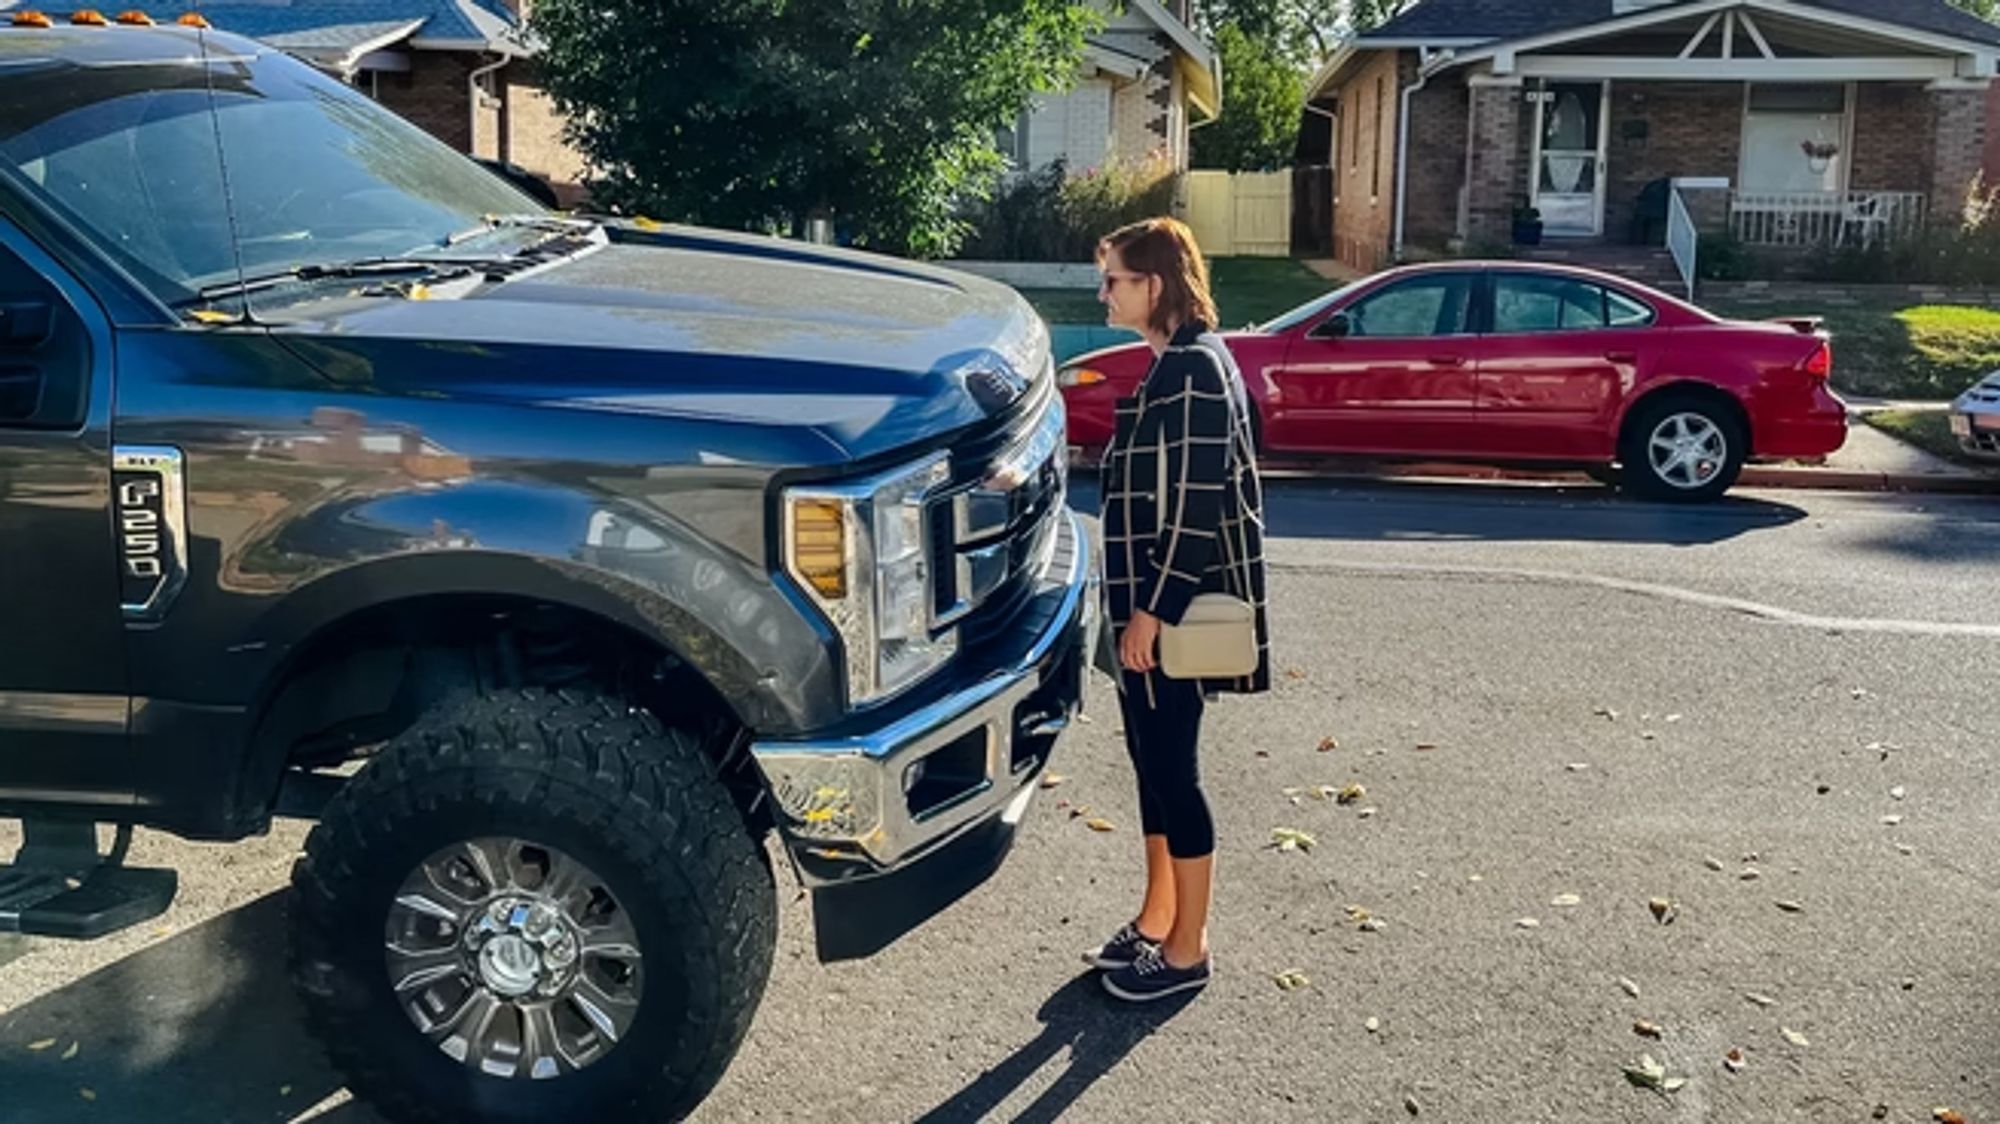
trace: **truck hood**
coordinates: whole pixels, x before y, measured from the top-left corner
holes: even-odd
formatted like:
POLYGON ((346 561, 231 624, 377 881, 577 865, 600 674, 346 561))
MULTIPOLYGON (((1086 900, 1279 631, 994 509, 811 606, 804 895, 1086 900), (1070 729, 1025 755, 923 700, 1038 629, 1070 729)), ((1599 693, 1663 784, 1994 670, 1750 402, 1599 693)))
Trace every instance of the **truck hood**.
POLYGON ((859 460, 937 440, 1006 411, 1036 380, 1049 378, 1047 329, 1026 302, 1005 286, 957 272, 885 257, 755 237, 672 227, 646 231, 610 227, 609 243, 591 253, 496 283, 433 287, 425 300, 364 291, 291 307, 265 318, 279 338, 329 378, 383 392, 575 409, 652 414, 757 427, 811 428, 840 459, 859 460))

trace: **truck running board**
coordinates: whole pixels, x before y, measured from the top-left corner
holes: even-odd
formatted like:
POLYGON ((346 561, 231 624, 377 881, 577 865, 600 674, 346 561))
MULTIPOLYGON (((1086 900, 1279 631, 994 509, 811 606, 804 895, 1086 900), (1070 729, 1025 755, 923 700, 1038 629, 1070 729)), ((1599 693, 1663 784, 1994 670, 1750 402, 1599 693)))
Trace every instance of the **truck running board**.
POLYGON ((94 939, 158 917, 169 906, 177 890, 177 876, 173 870, 125 867, 123 863, 132 832, 130 825, 118 825, 111 855, 98 854, 95 824, 77 822, 23 820, 23 845, 10 863, 0 865, 0 931, 72 939, 94 939))

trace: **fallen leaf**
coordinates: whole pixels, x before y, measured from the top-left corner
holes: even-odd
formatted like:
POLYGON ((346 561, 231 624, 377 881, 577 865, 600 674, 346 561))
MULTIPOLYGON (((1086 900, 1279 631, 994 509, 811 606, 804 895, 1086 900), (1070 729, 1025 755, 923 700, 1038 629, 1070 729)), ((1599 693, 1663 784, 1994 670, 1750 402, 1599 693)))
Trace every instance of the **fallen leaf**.
POLYGON ((1345 805, 1355 803, 1366 795, 1365 787, 1357 783, 1352 783, 1339 790, 1335 798, 1337 803, 1345 805))
POLYGON ((1951 1109, 1943 1107, 1933 1108, 1933 1118, 1936 1124, 1966 1124, 1966 1118, 1961 1114, 1951 1109))
POLYGON ((1775 998, 1759 993, 1745 993, 1745 998, 1751 1002, 1761 1007, 1768 1007, 1772 1006, 1777 1002, 1775 998))
POLYGON ((1310 833, 1290 828, 1275 828, 1272 833, 1274 845, 1280 851, 1304 850, 1309 852, 1316 844, 1316 840, 1310 833))
POLYGON ((1470 874, 1467 879, 1468 883, 1479 883, 1483 882, 1483 876, 1478 874, 1470 874))
POLYGON ((1068 778, 1064 775, 1052 773, 1047 773, 1041 778, 1040 787, 1044 789, 1051 789, 1065 782, 1068 778))
POLYGON ((1660 1040, 1663 1036, 1663 1029, 1657 1024, 1644 1019, 1636 1021, 1633 1025, 1634 1034, 1660 1040))
POLYGON ((1653 731, 1648 730, 1641 732, 1640 737, 1647 741, 1656 740, 1657 734, 1653 731))
POLYGON ((1524 917, 1517 920, 1515 923, 1518 928, 1527 929, 1532 929, 1539 928, 1541 923, 1538 919, 1531 917, 1524 917))
POLYGON ((1420 752, 1434 751, 1437 747, 1436 743, 1421 742, 1416 745, 1415 749, 1420 752))
POLYGON ((1637 1063, 1624 1065, 1621 1070, 1631 1083, 1638 1087, 1658 1089, 1662 1086, 1666 1078, 1665 1067, 1649 1054, 1644 1054, 1637 1063))
POLYGON ((80 1041, 73 1041, 61 1056, 62 1060, 67 1061, 76 1058, 80 1051, 80 1041))
POLYGON ((1886 1119, 1890 1111, 1889 1106, 1885 1103, 1878 1103, 1871 1113, 1871 1117, 1877 1120, 1886 1119))
POLYGON ((1809 1040, 1802 1034, 1788 1027, 1780 1027, 1780 1034, 1791 1045, 1802 1048, 1810 1045, 1809 1040))
POLYGON ((1723 1065, 1732 1072, 1738 1072, 1744 1067, 1746 1060, 1741 1050, 1733 1047, 1723 1057, 1723 1065))
POLYGON ((1336 787, 1331 785, 1319 785, 1312 788, 1312 793, 1316 799, 1325 800, 1334 798, 1340 790, 1336 787))
POLYGON ((1755 868, 1747 868, 1739 874, 1739 879, 1746 881, 1754 881, 1761 877, 1760 871, 1755 868))
POLYGON ((1254 756, 1261 759, 1267 759, 1270 755, 1268 751, 1260 750, 1254 751, 1254 756))
POLYGON ((1676 723, 1683 720, 1683 715, 1678 713, 1668 714, 1665 718, 1665 722, 1670 723, 1676 723))
POLYGON ((1637 999, 1640 995, 1640 989, 1638 984, 1634 981, 1625 977, 1619 977, 1617 982, 1622 989, 1626 991, 1629 996, 1637 999))
POLYGON ((1274 981, 1281 990, 1290 991, 1305 987, 1310 984, 1310 978, 1302 972, 1294 971, 1278 972, 1274 977, 1274 981))
POLYGON ((1089 815, 1091 811, 1091 806, 1084 804, 1070 806, 1069 813, 1071 818, 1074 819, 1089 815))
POLYGON ((57 1038, 45 1038, 30 1043, 27 1048, 31 1051, 42 1051, 51 1047, 56 1044, 57 1038))
POLYGON ((1287 797, 1296 799, 1304 790, 1298 787, 1285 787, 1280 790, 1282 795, 1287 797))
POLYGON ((1364 1027, 1370 1034, 1379 1032, 1381 1024, 1378 1018, 1371 1016, 1364 1023, 1364 1027))
POLYGON ((1095 832, 1104 833, 1114 832, 1115 826, 1109 821, 1102 818, 1092 818, 1086 821, 1086 826, 1095 832))
POLYGON ((291 1093, 293 1087, 288 1084, 279 1086, 279 1095, 282 1097, 288 1097, 291 1093))
POLYGON ((1852 698, 1858 700, 1866 697, 1869 693, 1865 688, 1856 687, 1851 690, 1852 698))
POLYGON ((1910 855, 1914 854, 1914 846, 1904 843, 1899 842, 1894 845, 1899 854, 1910 855))
POLYGON ((1899 814, 1889 814, 1881 817, 1881 823, 1886 826, 1895 826, 1900 824, 1903 820, 1903 816, 1899 814))
POLYGON ((1668 899, 1655 897, 1649 900, 1648 908, 1659 924, 1670 924, 1677 916, 1677 906, 1668 899))
POLYGON ((1804 907, 1800 902, 1789 900, 1780 900, 1775 903, 1780 910, 1791 913, 1796 913, 1803 912, 1804 907))
POLYGON ((1360 923, 1373 917, 1371 911, 1364 907, 1359 905, 1350 904, 1345 908, 1350 920, 1360 923))
POLYGON ((1413 1095, 1407 1095, 1405 1099, 1404 1106, 1409 1115, 1414 1117, 1419 1115, 1421 1111, 1421 1107, 1418 1101, 1413 1095))
POLYGON ((1720 872, 1725 869, 1725 865, 1721 860, 1711 857, 1704 858, 1704 864, 1712 871, 1720 872))
POLYGON ((1560 908, 1579 906, 1581 899, 1579 895, 1572 893, 1557 894, 1551 901, 1551 905, 1560 908))
POLYGON ((1330 752, 1338 750, 1339 746, 1337 738, 1333 735, 1327 735, 1320 740, 1318 747, 1318 752, 1330 752))
POLYGON ((1307 677, 1306 672, 1298 668, 1288 668, 1285 674, 1287 678, 1294 681, 1303 680, 1307 677))
POLYGON ((87 1087, 79 1088, 79 1094, 83 1100, 93 1102, 97 1099, 97 1095, 95 1091, 87 1087))
POLYGON ((1619 712, 1615 709, 1604 707, 1600 707, 1595 709, 1593 713, 1598 716, 1604 717, 1614 722, 1618 720, 1619 716, 1619 712))
POLYGON ((1372 818, 1377 812, 1376 808, 1371 806, 1360 808, 1357 812, 1357 818, 1364 819, 1372 818))
POLYGON ((1899 801, 1904 799, 1906 795, 1906 790, 1904 786, 1898 785, 1893 787, 1888 791, 1891 798, 1899 801))
POLYGON ((1662 1082, 1661 1087, 1664 1092, 1671 1094, 1677 1092, 1687 1084, 1687 1079, 1683 1077, 1669 1077, 1662 1082))
POLYGON ((1567 771, 1575 773, 1586 771, 1591 767, 1587 762, 1572 762, 1565 766, 1567 771))

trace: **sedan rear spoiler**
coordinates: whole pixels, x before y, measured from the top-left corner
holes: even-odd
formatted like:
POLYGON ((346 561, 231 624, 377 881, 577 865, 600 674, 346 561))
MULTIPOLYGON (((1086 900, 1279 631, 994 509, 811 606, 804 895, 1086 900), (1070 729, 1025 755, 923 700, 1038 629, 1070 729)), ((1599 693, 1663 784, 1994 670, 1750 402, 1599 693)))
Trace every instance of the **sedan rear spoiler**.
POLYGON ((1782 316, 1769 318, 1769 322, 1783 324, 1804 335, 1823 336, 1827 334, 1824 328, 1824 318, 1820 316, 1782 316))

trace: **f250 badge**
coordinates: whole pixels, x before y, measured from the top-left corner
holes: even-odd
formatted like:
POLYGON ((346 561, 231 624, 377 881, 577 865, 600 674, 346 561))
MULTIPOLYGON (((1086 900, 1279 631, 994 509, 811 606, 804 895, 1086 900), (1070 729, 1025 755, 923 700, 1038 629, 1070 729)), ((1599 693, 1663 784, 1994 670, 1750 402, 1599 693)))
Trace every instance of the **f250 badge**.
POLYGON ((157 621, 166 613, 187 577, 184 457, 178 448, 149 446, 121 446, 114 450, 113 473, 114 516, 120 561, 122 610, 127 621, 157 621))

